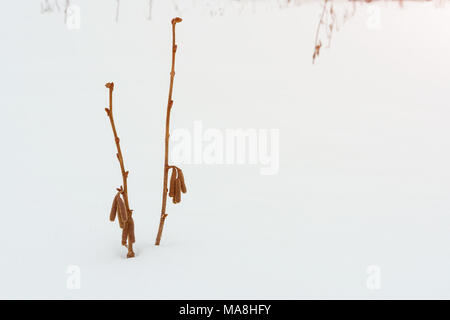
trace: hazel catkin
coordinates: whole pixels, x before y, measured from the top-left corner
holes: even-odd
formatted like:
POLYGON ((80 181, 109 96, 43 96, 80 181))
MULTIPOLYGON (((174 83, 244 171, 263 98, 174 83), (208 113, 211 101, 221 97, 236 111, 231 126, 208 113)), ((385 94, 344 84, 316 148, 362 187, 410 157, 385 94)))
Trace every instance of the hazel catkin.
POLYGON ((134 243, 135 241, 134 223, 134 221, 130 216, 130 218, 127 223, 127 227, 128 237, 129 243, 134 243))
POLYGON ((177 178, 175 182, 175 188, 174 203, 179 203, 181 200, 181 184, 179 179, 177 178))
POLYGON ((127 246, 128 230, 128 226, 127 228, 128 223, 128 221, 125 225, 125 226, 122 231, 122 244, 123 246, 127 246))
POLYGON ((169 197, 173 197, 174 196, 175 180, 176 180, 177 172, 176 168, 172 168, 172 172, 170 180, 169 193, 169 197))
POLYGON ((110 221, 114 221, 116 217, 117 209, 117 198, 119 197, 119 193, 117 193, 114 198, 113 201, 110 213, 110 221))
POLYGON ((119 220, 119 224, 121 228, 124 228, 124 224, 127 220, 127 212, 125 204, 122 198, 119 195, 118 200, 118 210, 119 216, 118 214, 119 220))
POLYGON ((181 187, 181 191, 184 193, 188 192, 187 191, 186 187, 185 182, 184 176, 182 170, 178 168, 178 177, 180 181, 181 187))

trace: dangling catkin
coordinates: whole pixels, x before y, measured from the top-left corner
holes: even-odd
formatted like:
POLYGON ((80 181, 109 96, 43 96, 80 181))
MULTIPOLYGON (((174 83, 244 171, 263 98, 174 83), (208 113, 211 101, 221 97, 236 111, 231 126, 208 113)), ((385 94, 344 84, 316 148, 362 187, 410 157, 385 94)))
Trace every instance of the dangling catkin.
POLYGON ((128 229, 127 224, 128 226, 128 222, 127 222, 124 227, 122 231, 122 244, 123 246, 127 246, 128 229))
POLYGON ((181 200, 181 184, 179 179, 177 178, 175 182, 175 190, 174 203, 179 203, 181 200))
POLYGON ((128 229, 129 243, 134 243, 135 241, 134 224, 134 220, 131 218, 130 218, 127 223, 128 227, 126 228, 128 229))
POLYGON ((188 192, 187 191, 185 183, 184 176, 181 169, 178 168, 178 177, 180 181, 181 185, 181 191, 184 193, 188 192))
POLYGON ((118 206, 119 220, 119 224, 121 228, 124 228, 124 224, 127 220, 127 216, 126 207, 124 202, 122 198, 119 195, 118 200, 118 206))
POLYGON ((120 214, 119 212, 118 217, 119 225, 122 230, 124 228, 124 224, 125 222, 123 220, 121 215, 120 214))
POLYGON ((169 197, 173 197, 174 195, 175 179, 176 181, 177 171, 175 167, 173 169, 172 167, 172 172, 170 180, 169 193, 169 197))
POLYGON ((177 167, 173 166, 172 168, 171 166, 172 171, 169 188, 169 197, 171 197, 174 204, 181 202, 181 192, 186 193, 186 187, 185 183, 184 176, 181 169, 177 167))
POLYGON ((116 216, 117 210, 117 198, 119 197, 119 193, 117 193, 114 198, 113 201, 110 214, 110 221, 114 221, 116 216))

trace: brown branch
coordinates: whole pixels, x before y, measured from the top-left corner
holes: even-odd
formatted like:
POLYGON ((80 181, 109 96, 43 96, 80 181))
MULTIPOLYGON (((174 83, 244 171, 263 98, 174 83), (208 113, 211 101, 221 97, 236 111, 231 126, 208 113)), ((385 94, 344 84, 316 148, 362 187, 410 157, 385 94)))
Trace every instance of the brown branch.
POLYGON ((168 181, 168 174, 171 167, 168 163, 169 151, 169 140, 170 132, 169 134, 171 109, 172 109, 173 103, 172 97, 175 73, 175 59, 177 48, 175 37, 175 30, 176 24, 182 21, 182 19, 178 17, 173 19, 172 20, 172 65, 170 75, 170 83, 168 99, 166 116, 165 135, 165 149, 164 172, 163 188, 162 197, 162 206, 161 213, 160 222, 156 239, 155 245, 159 245, 160 243, 165 220, 167 216, 166 211, 167 198, 168 188, 167 189, 168 181))
MULTIPOLYGON (((132 210, 130 210, 128 195, 127 180, 129 172, 125 170, 125 167, 119 139, 115 125, 113 114, 112 95, 114 88, 114 83, 112 82, 105 85, 109 90, 109 108, 104 108, 109 118, 111 125, 112 129, 117 150, 117 156, 120 166, 122 175, 122 179, 123 185, 119 188, 117 190, 122 197, 125 205, 126 213, 126 221, 123 221, 123 217, 121 220, 119 215, 119 224, 121 221, 123 222, 121 226, 128 238, 128 247, 125 240, 121 243, 128 248, 127 258, 135 257, 133 250, 134 236, 134 224, 132 216, 132 210)), ((115 206, 115 205, 113 202, 113 210, 116 207, 120 211, 120 204, 115 206)), ((119 200, 116 195, 115 202, 119 200)))
POLYGON ((324 0, 323 9, 316 31, 315 40, 314 50, 313 59, 313 64, 314 64, 316 59, 320 54, 320 50, 322 46, 322 43, 319 38, 320 31, 321 27, 324 23, 324 19, 327 8, 328 0, 324 0))

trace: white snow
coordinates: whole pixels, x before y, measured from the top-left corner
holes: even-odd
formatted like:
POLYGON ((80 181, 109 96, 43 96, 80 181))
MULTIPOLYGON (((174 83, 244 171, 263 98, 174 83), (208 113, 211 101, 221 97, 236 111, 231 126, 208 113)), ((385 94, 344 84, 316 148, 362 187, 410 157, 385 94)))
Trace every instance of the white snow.
POLYGON ((183 10, 183 21, 177 28, 178 46, 172 128, 190 128, 197 119, 207 128, 280 129, 280 170, 278 175, 262 176, 255 165, 182 165, 189 191, 175 207, 170 202, 161 247, 154 246, 161 205, 164 123, 170 64, 170 19, 176 15, 172 7, 156 0, 151 22, 146 19, 145 1, 122 3, 119 22, 115 23, 115 6, 109 1, 81 1, 81 30, 68 31, 60 14, 40 14, 39 5, 11 0, 0 9, 1 69, 1 185, 2 212, 0 298, 139 298, 163 299, 428 298, 450 298, 450 214, 450 117, 449 98, 450 8, 408 3, 403 10, 393 4, 380 4, 381 28, 376 30, 368 29, 365 5, 334 36, 331 47, 323 50, 315 66, 311 62, 315 33, 321 6, 313 3, 285 9, 256 10, 213 17, 199 7, 183 10), (108 215, 114 191, 121 181, 111 130, 103 108, 107 106, 106 82, 115 81, 114 111, 129 176, 129 197, 135 214, 137 258, 125 259, 126 249, 120 246, 120 231, 117 223, 109 223, 108 215), (80 290, 68 290, 66 269, 72 265, 80 266, 80 290), (381 268, 381 289, 371 291, 366 284, 372 275, 365 273, 371 264, 381 268))

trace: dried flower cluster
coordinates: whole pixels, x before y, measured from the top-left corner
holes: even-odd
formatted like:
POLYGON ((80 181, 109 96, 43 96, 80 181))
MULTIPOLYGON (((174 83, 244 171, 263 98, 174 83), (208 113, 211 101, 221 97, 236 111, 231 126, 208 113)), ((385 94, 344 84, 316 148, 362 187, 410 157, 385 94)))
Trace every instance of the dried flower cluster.
POLYGON ((113 200, 113 202, 110 214, 110 221, 115 221, 116 217, 118 218, 119 226, 122 230, 122 245, 126 247, 128 242, 132 244, 135 242, 134 227, 134 222, 132 218, 128 218, 125 202, 123 199, 123 191, 122 187, 117 189, 117 193, 113 200))
POLYGON ((170 180, 169 193, 169 197, 171 197, 174 204, 181 202, 181 192, 186 193, 187 191, 184 179, 184 176, 181 169, 175 166, 169 166, 172 171, 170 180))

